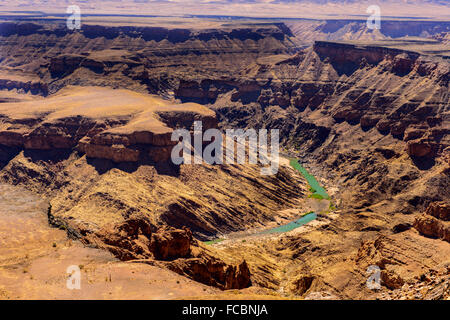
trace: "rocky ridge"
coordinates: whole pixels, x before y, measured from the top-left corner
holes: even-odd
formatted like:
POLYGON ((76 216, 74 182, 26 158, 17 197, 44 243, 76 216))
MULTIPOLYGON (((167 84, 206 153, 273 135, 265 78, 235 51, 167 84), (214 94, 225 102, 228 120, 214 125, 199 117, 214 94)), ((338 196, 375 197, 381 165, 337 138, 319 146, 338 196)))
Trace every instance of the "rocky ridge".
POLYGON ((450 204, 443 202, 439 203, 431 203, 424 214, 416 218, 414 223, 414 227, 422 234, 426 236, 442 239, 450 243, 450 225, 448 221, 450 220, 450 204))
POLYGON ((2 159, 2 181, 16 185, 21 185, 44 196, 49 202, 48 217, 50 225, 66 230, 67 234, 89 246, 108 250, 121 260, 144 260, 150 264, 168 269, 205 284, 223 289, 241 289, 250 286, 250 272, 245 262, 239 262, 207 249, 196 241, 188 229, 174 229, 189 227, 198 239, 210 239, 221 233, 238 230, 250 225, 257 226, 278 218, 276 209, 296 202, 295 197, 302 196, 301 179, 285 169, 281 169, 276 176, 260 176, 258 166, 230 166, 188 165, 176 166, 170 163, 170 155, 175 142, 171 141, 171 132, 178 127, 191 129, 195 120, 202 121, 204 130, 218 126, 214 113, 205 107, 193 103, 179 104, 125 90, 118 90, 96 87, 69 87, 50 97, 4 103, 0 106, 2 117, 1 137, 2 159), (251 196, 256 202, 246 201, 251 196))
MULTIPOLYGON (((97 53, 72 57, 66 52, 52 60, 42 55, 42 65, 24 64, 24 70, 40 73, 42 80, 52 82, 51 92, 67 84, 88 84, 96 82, 105 86, 127 86, 136 91, 157 92, 184 102, 201 102, 215 110, 220 127, 280 128, 284 151, 300 158, 326 187, 335 186, 339 191, 339 218, 307 232, 255 243, 244 243, 221 250, 221 255, 245 258, 252 276, 252 283, 286 295, 313 297, 320 291, 339 298, 376 297, 365 285, 367 266, 378 265, 382 272, 382 291, 387 294, 420 286, 421 278, 436 269, 439 279, 449 278, 445 267, 449 249, 442 226, 447 222, 428 214, 424 224, 420 215, 431 204, 449 198, 448 94, 449 64, 441 58, 376 44, 360 46, 348 43, 316 42, 312 48, 290 51, 288 33, 284 32, 286 42, 263 37, 255 42, 261 45, 270 40, 270 50, 255 46, 255 54, 239 49, 227 56, 221 49, 196 60, 193 55, 181 56, 179 44, 169 44, 177 54, 168 57, 160 52, 144 57, 145 67, 135 65, 133 56, 112 46, 108 40, 98 47, 97 53), (118 58, 118 63, 96 63, 118 58), (70 72, 61 74, 66 67, 70 72)), ((51 199, 54 213, 77 232, 95 233, 110 225, 120 225, 136 212, 142 212, 157 229, 167 224, 177 228, 187 225, 198 239, 209 239, 221 234, 273 221, 273 212, 305 192, 302 180, 293 178, 292 172, 283 168, 275 178, 261 178, 255 168, 227 166, 180 167, 178 173, 150 163, 137 162, 133 166, 114 158, 90 160, 80 138, 78 152, 71 153, 59 161, 36 153, 32 148, 21 150, 21 145, 5 147, 7 151, 1 180, 16 184, 26 184, 30 189, 43 191, 51 199)), ((86 143, 100 146, 117 141, 128 150, 134 136, 108 129, 96 139, 86 139, 86 143)), ((188 260, 180 260, 182 265, 172 267, 180 273, 187 272, 188 260)), ((21 62, 3 60, 5 66, 21 62)), ((442 297, 448 296, 446 286, 442 297)))
MULTIPOLYGON (((128 88, 136 91, 155 93, 165 96, 172 96, 174 88, 181 79, 196 79, 205 74, 218 76, 231 75, 261 56, 296 52, 296 47, 290 38, 292 34, 283 24, 243 25, 235 25, 212 29, 191 29, 142 26, 110 26, 83 24, 81 31, 73 32, 67 29, 65 24, 25 22, 1 22, 0 27, 0 44, 2 48, 0 59, 0 68, 7 71, 40 78, 40 83, 48 89, 40 91, 44 94, 53 93, 69 84, 76 85, 102 85, 118 88, 128 88)), ((27 91, 31 89, 23 85, 22 90, 27 91)))
POLYGON ((27 150, 52 150, 56 149, 71 150, 76 148, 91 158, 112 160, 117 163, 124 162, 136 162, 145 157, 154 162, 163 162, 168 161, 173 147, 177 142, 171 140, 173 129, 166 125, 178 126, 182 123, 187 128, 191 128, 195 120, 202 121, 205 130, 217 126, 214 113, 202 106, 193 104, 179 105, 169 103, 155 97, 140 96, 132 92, 91 87, 64 90, 49 99, 24 102, 5 103, 1 105, 2 121, 0 132, 0 143, 6 147, 27 150), (160 118, 159 113, 164 116, 160 118))
POLYGON ((217 257, 193 238, 189 228, 177 229, 165 226, 155 231, 151 223, 143 218, 130 217, 123 224, 107 226, 96 233, 87 235, 81 239, 84 243, 108 250, 122 261, 132 260, 161 266, 202 283, 222 289, 242 289, 251 285, 250 272, 245 261, 236 265, 228 264, 217 257))

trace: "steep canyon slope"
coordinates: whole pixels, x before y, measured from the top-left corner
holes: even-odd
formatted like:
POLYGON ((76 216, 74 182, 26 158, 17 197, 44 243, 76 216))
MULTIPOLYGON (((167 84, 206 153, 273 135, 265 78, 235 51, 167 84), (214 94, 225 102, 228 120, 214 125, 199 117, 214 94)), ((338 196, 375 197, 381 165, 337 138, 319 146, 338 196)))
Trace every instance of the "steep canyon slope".
POLYGON ((0 106, 1 121, 2 181, 22 185, 45 196, 50 202, 52 222, 68 230, 71 235, 128 259, 151 259, 157 251, 147 250, 159 242, 157 234, 168 225, 175 228, 189 227, 195 238, 204 240, 294 217, 280 214, 280 209, 299 205, 296 199, 307 195, 306 182, 291 169, 282 166, 276 176, 261 177, 257 166, 169 166, 166 160, 172 145, 166 137, 177 126, 190 127, 195 119, 204 120, 208 127, 231 128, 280 128, 283 152, 299 158, 332 192, 339 208, 335 215, 321 217, 323 225, 284 236, 213 246, 210 253, 190 240, 189 232, 170 231, 164 243, 181 240, 180 263, 163 263, 165 267, 205 283, 224 288, 248 286, 239 275, 250 276, 253 286, 269 288, 272 294, 299 296, 327 292, 341 298, 376 297, 365 285, 367 266, 375 264, 382 268, 383 296, 410 297, 421 283, 429 283, 421 298, 448 297, 448 201, 450 197, 449 82, 450 69, 445 38, 387 40, 362 43, 317 41, 309 48, 300 47, 295 27, 290 29, 283 23, 235 23, 212 29, 190 29, 84 25, 80 32, 69 32, 56 24, 4 22, 1 34, 1 87, 21 94, 7 94, 0 106), (199 275, 187 274, 193 262, 205 269, 199 275), (234 267, 211 263, 215 254, 234 267), (216 268, 226 271, 212 278, 204 277, 216 268), (447 287, 434 284, 442 278, 447 287), (441 295, 432 292, 437 288, 444 290, 441 295), (231 280, 223 276, 230 269, 231 280), (164 100, 147 93, 162 95, 164 100))
POLYGON ((326 291, 341 297, 376 297, 365 288, 366 270, 370 265, 376 265, 382 269, 382 282, 386 291, 377 298, 402 297, 410 299, 448 297, 448 262, 449 246, 446 241, 449 226, 445 219, 420 214, 426 210, 431 213, 440 201, 448 201, 450 180, 449 172, 449 63, 440 57, 422 55, 413 51, 374 44, 366 45, 346 43, 316 42, 314 46, 284 60, 279 60, 274 63, 256 63, 247 68, 239 85, 210 105, 217 113, 223 126, 276 127, 281 129, 287 153, 300 157, 318 177, 322 176, 329 187, 338 188, 340 201, 340 217, 315 231, 264 243, 263 250, 257 242, 227 247, 228 251, 237 252, 237 247, 249 247, 245 256, 250 266, 270 264, 275 270, 269 282, 277 289, 306 296, 310 293, 326 291), (445 284, 436 287, 435 279, 445 284))

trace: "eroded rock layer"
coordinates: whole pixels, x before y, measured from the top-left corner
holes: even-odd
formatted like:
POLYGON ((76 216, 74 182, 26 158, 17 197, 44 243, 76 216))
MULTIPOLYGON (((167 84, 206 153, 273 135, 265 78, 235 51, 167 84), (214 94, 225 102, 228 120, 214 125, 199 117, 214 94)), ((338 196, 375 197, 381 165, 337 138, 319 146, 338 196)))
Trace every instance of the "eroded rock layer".
POLYGON ((414 227, 422 234, 426 236, 442 239, 450 243, 450 223, 448 222, 450 219, 450 204, 443 202, 439 203, 431 203, 424 214, 416 218, 414 223, 414 227))
MULTIPOLYGON (((10 24, 0 39, 5 53, 0 65, 3 73, 16 75, 14 82, 3 82, 5 87, 44 95, 54 93, 69 84, 106 86, 156 93, 185 103, 179 104, 121 91, 119 100, 107 89, 97 88, 99 95, 84 88, 77 95, 63 90, 41 102, 3 103, 0 139, 1 181, 25 186, 44 195, 50 200, 52 221, 79 239, 97 238, 97 246, 103 246, 123 259, 149 260, 204 283, 226 288, 244 287, 249 272, 252 285, 265 288, 278 295, 311 298, 407 298, 444 299, 449 296, 449 267, 448 221, 442 201, 450 198, 449 137, 449 63, 436 54, 411 49, 421 41, 371 43, 363 44, 318 41, 308 49, 296 48, 291 30, 282 24, 194 31, 147 28, 126 28, 87 26, 80 32, 68 33, 51 26, 10 24), (214 110, 220 128, 279 128, 284 152, 299 158, 330 192, 339 211, 320 213, 316 224, 289 235, 254 241, 237 241, 221 245, 206 260, 182 229, 186 225, 197 239, 206 240, 234 231, 263 226, 280 218, 279 208, 299 205, 294 199, 306 193, 305 182, 289 169, 282 166, 276 176, 261 176, 257 166, 169 166, 166 161, 173 144, 168 140, 171 130, 180 126, 189 127, 195 119, 201 119, 209 128, 217 125, 213 113, 195 103, 204 104, 214 110), (367 288, 368 268, 374 266, 380 269, 381 293, 367 288), (141 214, 154 229, 129 229, 130 217, 141 214), (84 100, 85 96, 106 108, 94 108, 84 100), (167 243, 173 244, 176 251, 168 250, 167 243), (228 262, 227 257, 236 257, 239 261, 228 262), (177 229, 164 229, 165 224, 177 229)), ((445 32, 438 40, 445 44, 445 32)))
POLYGON ((0 131, 0 143, 5 146, 28 150, 48 150, 61 149, 70 150, 77 148, 89 158, 108 159, 117 163, 122 162, 136 162, 147 158, 155 162, 168 162, 173 146, 178 142, 170 140, 173 130, 170 125, 174 127, 183 119, 184 128, 191 129, 195 120, 201 121, 205 130, 216 127, 216 122, 214 113, 204 107, 194 104, 187 104, 181 105, 168 102, 156 97, 147 96, 124 90, 114 90, 95 87, 85 88, 65 89, 51 98, 17 103, 5 103, 1 105, 2 124, 0 131))
POLYGON ((165 96, 172 96, 174 89, 181 80, 193 80, 213 75, 218 78, 234 75, 261 56, 291 53, 296 52, 296 47, 290 38, 292 34, 284 24, 240 25, 225 25, 218 28, 173 28, 142 26, 110 26, 83 24, 81 30, 73 32, 67 29, 65 24, 32 22, 28 23, 2 22, 0 26, 0 66, 2 73, 13 73, 17 78, 19 73, 21 81, 9 81, 11 76, 0 76, 0 85, 4 88, 16 88, 28 92, 44 94, 53 93, 69 84, 78 85, 97 85, 132 89, 137 91, 155 93, 165 96))
POLYGON ((82 238, 83 243, 106 249, 111 252, 122 261, 133 260, 145 260, 145 262, 162 266, 202 283, 223 289, 240 289, 248 287, 251 283, 249 270, 245 261, 237 265, 229 264, 216 257, 191 236, 192 234, 188 228, 176 229, 166 226, 157 230, 145 218, 131 217, 121 224, 108 226, 96 233, 89 234, 82 238))

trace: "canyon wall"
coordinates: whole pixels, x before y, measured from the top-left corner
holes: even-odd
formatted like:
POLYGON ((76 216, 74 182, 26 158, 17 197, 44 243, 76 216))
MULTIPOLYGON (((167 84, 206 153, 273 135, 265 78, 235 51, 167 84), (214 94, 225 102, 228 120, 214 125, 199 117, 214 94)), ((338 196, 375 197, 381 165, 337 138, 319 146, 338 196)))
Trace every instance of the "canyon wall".
MULTIPOLYGON (((342 43, 316 42, 314 46, 286 59, 270 64, 256 63, 248 67, 245 73, 248 77, 235 84, 229 92, 220 96, 211 106, 216 111, 223 126, 275 127, 281 129, 284 145, 307 161, 321 163, 325 170, 334 181, 355 191, 355 196, 349 201, 349 205, 364 206, 402 194, 408 199, 400 201, 404 211, 414 210, 424 201, 423 207, 431 200, 442 200, 448 194, 444 186, 448 182, 447 155, 449 151, 449 84, 450 66, 448 62, 438 57, 421 55, 411 51, 379 46, 366 46, 342 43), (422 196, 417 188, 407 197, 406 195, 412 184, 426 174, 427 170, 437 170, 440 182, 427 182, 432 185, 422 196), (402 159, 403 166, 397 168, 396 159, 402 159)), ((189 101, 191 97, 180 97, 184 101, 189 101)))
MULTIPOLYGON (((3 22, 0 26, 0 68, 31 77, 39 76, 41 82, 47 85, 47 90, 41 90, 42 94, 53 93, 69 84, 78 85, 104 85, 112 87, 130 88, 137 91, 155 93, 169 97, 180 79, 196 79, 205 74, 221 77, 234 74, 261 56, 292 53, 297 50, 290 38, 293 34, 282 24, 267 24, 244 26, 230 26, 217 29, 183 29, 155 27, 107 26, 84 24, 80 31, 69 31, 64 24, 3 22)), ((30 91, 25 85, 21 90, 30 91)))
MULTIPOLYGON (((165 28, 107 27, 86 26, 79 32, 67 32, 54 25, 22 24, 8 27, 0 39, 2 47, 0 66, 3 78, 16 81, 7 90, 41 94, 30 100, 0 103, 0 181, 22 185, 40 194, 49 201, 49 220, 78 239, 111 251, 121 260, 144 259, 205 283, 223 288, 244 288, 252 282, 280 293, 281 289, 305 296, 315 290, 327 290, 345 298, 374 296, 364 288, 367 266, 378 265, 382 273, 382 285, 392 291, 410 291, 404 284, 421 285, 422 279, 448 277, 448 205, 442 201, 450 198, 449 139, 449 63, 440 54, 426 54, 407 48, 387 46, 385 42, 365 44, 318 41, 311 47, 302 49, 295 45, 293 33, 283 25, 267 24, 211 30, 170 30, 165 28), (295 219, 294 213, 282 209, 303 206, 297 200, 308 193, 306 182, 291 169, 282 166, 275 176, 261 176, 260 167, 248 165, 189 165, 173 166, 166 160, 172 146, 168 140, 169 132, 180 126, 190 127, 195 119, 203 120, 207 127, 232 128, 279 128, 283 154, 298 158, 331 194, 339 211, 319 216, 318 224, 302 233, 270 240, 262 244, 258 241, 239 242, 223 249, 223 256, 245 258, 245 262, 226 262, 196 243, 184 227, 188 227, 196 239, 210 240, 235 231, 243 231, 295 219), (32 91, 27 83, 41 82, 43 90, 32 91), (149 96, 148 92, 161 94, 165 99, 149 96), (171 251, 169 243, 180 249, 171 251)), ((430 288, 424 297, 447 297, 430 288)))
MULTIPOLYGON (((45 89, 42 94, 52 93, 67 85, 73 84, 85 86, 93 84, 117 88, 127 88, 135 91, 157 93, 167 99, 200 103, 210 107, 216 112, 220 127, 280 128, 283 145, 308 161, 324 164, 330 177, 338 177, 346 184, 357 181, 358 195, 365 194, 365 200, 349 201, 363 205, 397 195, 437 162, 441 162, 448 146, 449 63, 438 54, 427 55, 413 50, 419 42, 403 40, 394 48, 391 42, 364 44, 318 41, 311 48, 299 49, 293 32, 282 23, 240 25, 234 24, 218 29, 178 29, 147 27, 121 27, 85 25, 80 32, 69 32, 57 24, 19 23, 5 23, 0 40, 2 47, 0 68, 14 74, 38 76, 45 89), (405 156, 409 165, 393 175, 404 176, 403 180, 388 179, 382 172, 393 170, 390 164, 383 164, 405 156), (339 173, 338 168, 348 163, 348 171, 339 173), (373 171, 367 172, 367 161, 373 163, 373 171)), ((136 149, 118 149, 102 151, 106 141, 115 141, 117 135, 109 132, 80 140, 80 150, 94 157, 108 153, 108 159, 137 159, 136 149)), ((417 201, 425 204, 443 197, 437 193, 429 196, 412 195, 402 204, 412 210, 417 201)), ((446 32, 447 24, 432 24, 422 26, 441 34, 446 32)), ((340 26, 321 26, 330 32, 340 26)), ((135 144, 121 141, 121 145, 135 144)), ((126 140, 131 141, 133 137, 127 135, 126 140)))
POLYGON ((326 20, 314 19, 291 21, 286 23, 299 43, 305 45, 311 45, 316 41, 346 41, 350 40, 365 41, 373 40, 392 39, 404 37, 420 37, 424 38, 431 37, 438 34, 445 34, 450 32, 450 23, 447 21, 425 21, 398 20, 382 17, 380 26, 382 28, 372 30, 367 28, 366 20, 340 19, 326 20))

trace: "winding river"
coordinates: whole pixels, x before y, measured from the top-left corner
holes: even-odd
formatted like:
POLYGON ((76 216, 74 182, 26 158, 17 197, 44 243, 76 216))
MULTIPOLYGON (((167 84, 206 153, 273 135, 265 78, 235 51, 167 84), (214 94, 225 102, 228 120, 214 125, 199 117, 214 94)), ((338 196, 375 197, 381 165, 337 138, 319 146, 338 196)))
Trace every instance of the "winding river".
MULTIPOLYGON (((329 196, 325 189, 320 185, 316 178, 312 175, 295 159, 290 159, 289 163, 291 167, 300 172, 307 181, 309 185, 311 193, 310 198, 314 198, 320 200, 330 200, 329 196)), ((255 233, 255 235, 278 234, 288 232, 298 228, 316 219, 317 217, 317 213, 312 211, 304 214, 299 218, 286 224, 255 233)), ((226 239, 219 238, 211 241, 206 241, 205 244, 213 244, 221 242, 226 239)))
MULTIPOLYGON (((311 194, 310 197, 315 198, 320 200, 324 199, 329 200, 330 198, 326 191, 319 183, 316 178, 312 175, 295 159, 290 159, 290 165, 295 169, 300 172, 307 181, 310 187, 311 194)), ((282 233, 291 231, 316 219, 318 214, 315 212, 308 212, 298 219, 290 222, 286 224, 260 232, 259 234, 265 234, 282 233)))

